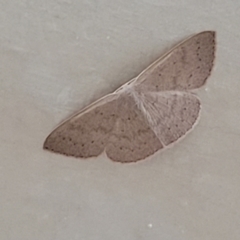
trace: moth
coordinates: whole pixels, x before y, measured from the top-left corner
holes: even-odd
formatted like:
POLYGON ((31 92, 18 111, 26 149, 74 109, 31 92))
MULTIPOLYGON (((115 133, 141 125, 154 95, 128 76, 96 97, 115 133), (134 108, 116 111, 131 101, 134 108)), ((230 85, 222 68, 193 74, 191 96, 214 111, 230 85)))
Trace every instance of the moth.
POLYGON ((194 90, 203 86, 210 75, 214 64, 216 35, 215 31, 203 31, 187 39, 176 46, 163 56, 154 62, 136 77, 123 85, 115 91, 103 97, 86 107, 55 129, 46 139, 43 148, 58 153, 79 158, 86 158, 95 157, 105 152, 108 158, 114 161, 125 163, 128 162, 134 162, 145 159, 156 152, 169 146, 185 136, 196 124, 198 120, 201 107, 201 103, 194 90))

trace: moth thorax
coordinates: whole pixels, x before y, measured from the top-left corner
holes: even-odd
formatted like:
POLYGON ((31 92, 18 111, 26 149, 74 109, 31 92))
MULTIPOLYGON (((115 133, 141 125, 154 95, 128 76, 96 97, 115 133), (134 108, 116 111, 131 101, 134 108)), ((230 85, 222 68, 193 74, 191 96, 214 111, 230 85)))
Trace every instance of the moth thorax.
POLYGON ((126 93, 131 94, 132 91, 134 91, 134 80, 136 79, 133 79, 123 85, 114 92, 117 93, 126 93))

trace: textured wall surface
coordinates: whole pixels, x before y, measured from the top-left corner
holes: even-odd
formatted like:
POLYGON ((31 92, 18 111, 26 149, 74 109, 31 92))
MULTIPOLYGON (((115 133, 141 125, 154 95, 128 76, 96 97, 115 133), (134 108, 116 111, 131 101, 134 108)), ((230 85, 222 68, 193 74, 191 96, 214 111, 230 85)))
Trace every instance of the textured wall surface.
POLYGON ((16 1, 0 0, 0 179, 0 239, 7 240, 65 240, 69 239, 84 240, 137 240, 141 239, 188 240, 238 240, 240 235, 240 185, 240 66, 240 34, 239 30, 240 16, 240 2, 233 0, 215 0, 211 1, 187 0, 80 0, 44 0, 40 1, 28 0, 16 1), (101 96, 112 91, 136 75, 164 52, 186 37, 203 30, 217 30, 217 51, 215 68, 206 86, 198 92, 203 104, 200 122, 193 132, 172 148, 156 154, 147 160, 133 164, 120 164, 109 161, 103 154, 96 159, 80 160, 55 154, 42 150, 42 144, 47 135, 64 119, 84 106, 101 96))

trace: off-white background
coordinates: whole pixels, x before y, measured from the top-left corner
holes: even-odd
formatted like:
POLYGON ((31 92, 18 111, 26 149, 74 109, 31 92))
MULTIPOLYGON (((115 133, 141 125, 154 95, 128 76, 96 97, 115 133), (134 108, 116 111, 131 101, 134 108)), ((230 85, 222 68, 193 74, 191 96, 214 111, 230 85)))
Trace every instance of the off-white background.
POLYGON ((227 239, 238 240, 240 235, 240 94, 240 2, 235 0, 98 0, 40 0, 0 0, 0 198, 0 240, 7 240, 138 240, 223 240, 227 239), (218 43, 215 68, 206 86, 198 92, 203 104, 203 110, 199 124, 191 134, 172 148, 156 154, 147 160, 134 164, 122 164, 111 162, 103 155, 95 159, 85 161, 59 155, 42 150, 42 145, 45 138, 62 120, 97 98, 113 90, 137 74, 168 49, 186 37, 203 30, 216 30, 218 43))

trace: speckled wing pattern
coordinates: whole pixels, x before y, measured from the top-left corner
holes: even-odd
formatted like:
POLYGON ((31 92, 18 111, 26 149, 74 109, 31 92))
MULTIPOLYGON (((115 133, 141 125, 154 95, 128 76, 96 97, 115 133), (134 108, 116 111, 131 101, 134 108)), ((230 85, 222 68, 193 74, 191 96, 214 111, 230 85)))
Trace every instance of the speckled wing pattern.
POLYGON ((112 132, 117 118, 116 112, 116 107, 117 95, 108 95, 99 101, 68 120, 57 128, 49 135, 45 141, 44 146, 45 149, 70 156, 85 158, 94 157, 99 155, 103 152, 105 148, 109 138, 112 132))
POLYGON ((157 137, 154 132, 150 127, 143 113, 137 106, 135 101, 133 97, 126 94, 123 94, 117 103, 117 119, 115 123, 115 126, 110 137, 107 145, 106 146, 106 153, 109 158, 115 161, 122 162, 134 162, 145 158, 151 155, 163 147, 162 143, 160 141, 157 137))
POLYGON ((175 142, 184 136, 192 129, 198 119, 201 106, 200 101, 196 95, 190 90, 201 87, 206 81, 211 72, 213 65, 215 50, 215 32, 207 31, 195 35, 181 43, 166 54, 153 63, 136 78, 130 81, 114 92, 93 103, 55 129, 47 138, 44 143, 44 149, 63 154, 83 158, 96 157, 105 151, 107 156, 114 161, 123 162, 135 162, 144 159, 159 150, 175 142))
POLYGON ((141 73, 138 77, 138 81, 136 85, 138 85, 140 89, 144 89, 144 91, 167 91, 171 90, 178 91, 184 91, 198 88, 204 85, 211 72, 214 63, 215 53, 215 32, 211 31, 206 31, 195 35, 181 43, 175 47, 169 52, 161 58, 157 60, 141 73))
POLYGON ((83 158, 95 157, 99 155, 105 150, 108 157, 114 161, 125 162, 130 162, 140 160, 152 154, 163 147, 159 140, 151 129, 146 121, 144 116, 141 111, 137 108, 133 98, 130 96, 123 94, 119 96, 113 94, 107 96, 82 112, 71 118, 60 126, 48 136, 44 144, 44 148, 61 154, 83 158))
POLYGON ((138 107, 146 114, 148 124, 153 131, 164 147, 169 145, 175 142, 185 135, 188 131, 192 129, 196 122, 199 116, 200 108, 200 100, 193 94, 186 92, 170 91, 172 92, 164 92, 160 94, 155 92, 149 92, 143 95, 139 95, 138 98, 142 104, 138 107))

